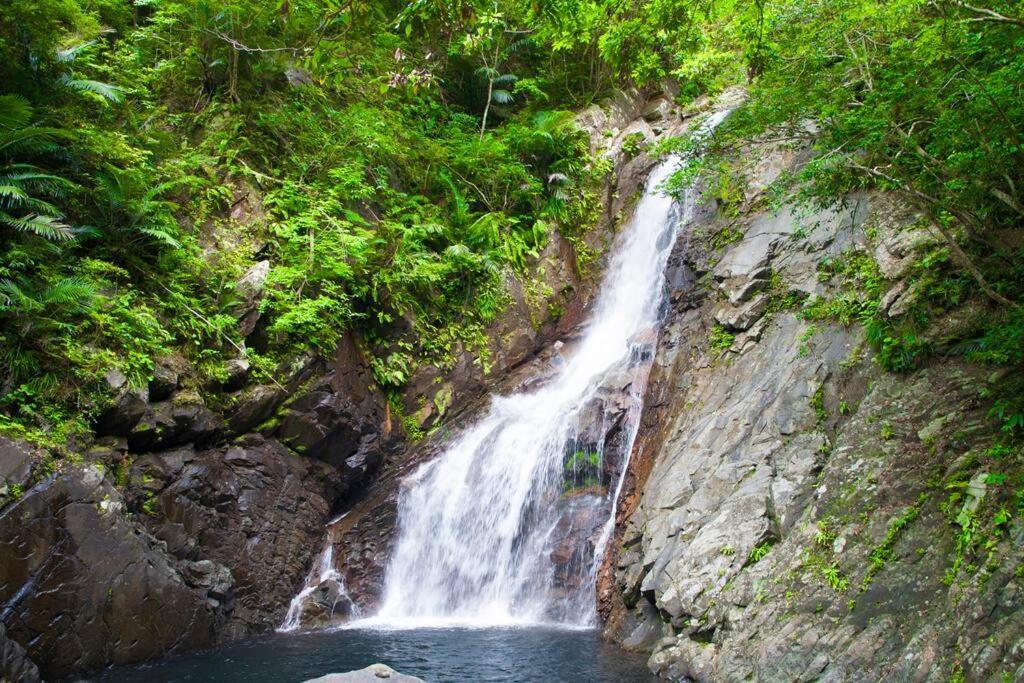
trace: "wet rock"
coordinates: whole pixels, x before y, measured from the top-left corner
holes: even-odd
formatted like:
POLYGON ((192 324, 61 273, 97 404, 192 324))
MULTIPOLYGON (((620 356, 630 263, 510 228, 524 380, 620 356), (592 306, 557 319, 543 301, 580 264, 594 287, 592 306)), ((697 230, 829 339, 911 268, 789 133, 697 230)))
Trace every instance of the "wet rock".
POLYGON ((7 637, 4 625, 0 621, 0 680, 16 683, 38 683, 41 679, 38 668, 28 657, 23 647, 17 642, 7 637))
POLYGON ((130 432, 145 414, 148 408, 148 390, 128 390, 124 391, 114 400, 113 404, 102 411, 96 421, 95 426, 96 434, 100 436, 115 435, 121 436, 126 435, 130 432))
POLYGON ((308 597, 303 606, 301 621, 304 628, 317 628, 347 621, 352 614, 354 605, 350 598, 337 581, 329 580, 320 584, 308 597))
POLYGON ((248 360, 244 358, 236 358, 230 360, 225 364, 225 368, 227 376, 222 385, 222 390, 226 392, 238 391, 248 380, 250 369, 250 364, 248 360))
POLYGON ((425 683, 422 679, 400 673, 383 664, 374 664, 361 670, 345 673, 328 674, 314 679, 309 679, 304 683, 379 683, 384 680, 394 683, 425 683))
POLYGON ((37 466, 43 459, 45 454, 40 450, 23 441, 0 436, 0 508, 8 502, 12 502, 23 494, 31 481, 33 473, 37 466))
POLYGON ((164 401, 170 398, 173 393, 179 386, 179 374, 178 370, 174 368, 172 364, 165 359, 157 362, 154 368, 152 377, 148 385, 148 397, 150 401, 157 402, 164 401))
POLYGON ((346 338, 337 351, 325 376, 313 383, 309 390, 287 403, 282 412, 280 422, 274 433, 277 438, 299 453, 328 463, 341 471, 344 489, 361 481, 378 466, 393 442, 388 408, 380 393, 369 389, 373 384, 372 374, 350 338, 346 338))
POLYGON ((340 485, 338 474, 330 467, 314 460, 296 457, 279 443, 251 434, 235 445, 196 451, 188 448, 141 456, 134 462, 129 500, 153 535, 165 542, 170 553, 184 560, 185 577, 194 585, 205 589, 214 600, 233 606, 220 633, 222 639, 267 631, 280 625, 292 596, 299 589, 322 537, 323 527, 340 485), (226 572, 235 580, 231 587, 226 572))
POLYGON ((187 585, 158 542, 125 516, 124 500, 95 467, 73 468, 40 484, 0 514, 0 546, 8 550, 0 554, 0 599, 7 638, 19 643, 47 678, 94 670, 111 663, 135 661, 174 651, 208 646, 213 642, 215 625, 220 616, 207 603, 204 593, 187 585))
POLYGON ((182 574, 189 585, 204 590, 208 596, 218 601, 226 601, 233 597, 234 579, 229 569, 224 565, 208 560, 201 560, 196 562, 186 561, 181 563, 182 574))

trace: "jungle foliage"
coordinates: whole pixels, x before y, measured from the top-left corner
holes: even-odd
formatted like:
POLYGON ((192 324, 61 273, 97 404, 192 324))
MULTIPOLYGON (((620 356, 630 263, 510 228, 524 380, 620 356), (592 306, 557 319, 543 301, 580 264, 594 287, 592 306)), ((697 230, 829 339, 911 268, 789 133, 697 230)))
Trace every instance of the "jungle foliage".
POLYGON ((279 365, 306 348, 328 353, 345 331, 354 331, 375 356, 374 367, 383 386, 399 387, 419 362, 446 363, 457 344, 480 347, 481 331, 505 306, 504 278, 524 273, 554 229, 575 240, 592 221, 602 165, 594 163, 570 113, 624 86, 678 85, 680 104, 736 84, 746 84, 749 97, 711 142, 713 157, 728 158, 754 139, 813 144, 818 154, 790 183, 811 200, 831 201, 852 191, 878 187, 900 193, 941 241, 922 271, 921 306, 906 320, 886 321, 868 303, 861 312, 884 353, 913 368, 933 346, 921 341, 932 316, 981 293, 987 314, 942 348, 1013 370, 995 404, 1011 430, 1024 426, 1020 372, 1024 359, 1024 244, 1023 238, 1024 2, 1015 0, 606 0, 320 0, 37 0, 0 5, 0 425, 44 432, 57 439, 85 426, 108 396, 104 375, 115 368, 141 385, 161 354, 185 357, 200 388, 244 348, 258 371, 272 378, 279 365), (259 329, 243 340, 236 321, 247 303, 234 285, 255 262, 270 261, 259 329))

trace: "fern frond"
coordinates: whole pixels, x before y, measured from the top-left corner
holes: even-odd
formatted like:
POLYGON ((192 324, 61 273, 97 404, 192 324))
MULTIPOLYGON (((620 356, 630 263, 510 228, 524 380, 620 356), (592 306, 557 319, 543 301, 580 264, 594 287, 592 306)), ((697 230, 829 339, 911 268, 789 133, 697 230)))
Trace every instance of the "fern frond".
POLYGON ((40 302, 47 306, 69 306, 73 308, 83 310, 88 307, 97 294, 95 287, 90 283, 80 278, 70 277, 61 279, 45 288, 40 294, 40 302))
POLYGON ((24 127, 28 125, 31 119, 33 111, 32 107, 26 99, 20 95, 12 94, 0 95, 0 127, 5 128, 16 129, 24 127))
POLYGON ((141 227, 137 229, 140 233, 152 238, 163 245, 173 248, 180 248, 181 244, 176 238, 167 231, 157 228, 141 227))
POLYGON ((123 94, 120 88, 107 83, 88 79, 81 79, 65 77, 61 79, 64 84, 71 89, 81 92, 87 92, 96 94, 112 103, 120 103, 123 98, 123 94))
POLYGON ((94 39, 79 44, 56 52, 56 57, 59 62, 66 63, 70 63, 76 60, 80 54, 95 43, 94 39))
POLYGON ((0 180, 0 206, 14 207, 23 205, 29 198, 28 194, 20 187, 16 185, 4 183, 0 180))
POLYGON ((29 232, 41 237, 56 241, 68 241, 74 237, 74 232, 71 227, 65 224, 56 216, 49 216, 37 214, 31 214, 21 217, 12 216, 0 211, 0 224, 5 224, 21 232, 29 232))

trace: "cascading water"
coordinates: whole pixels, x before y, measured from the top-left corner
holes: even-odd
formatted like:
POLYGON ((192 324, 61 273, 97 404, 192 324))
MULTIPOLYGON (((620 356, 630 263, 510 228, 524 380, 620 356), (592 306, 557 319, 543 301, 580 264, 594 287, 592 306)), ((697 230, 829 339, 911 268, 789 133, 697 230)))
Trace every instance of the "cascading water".
MULTIPOLYGON (((463 625, 555 624, 588 628, 596 623, 595 581, 603 550, 614 529, 615 508, 632 448, 657 334, 667 261, 679 229, 691 222, 698 197, 692 189, 678 203, 658 188, 680 163, 676 157, 655 168, 630 223, 619 239, 589 322, 574 349, 556 358, 557 368, 545 384, 534 391, 494 397, 488 413, 458 436, 444 452, 405 480, 399 501, 398 536, 386 573, 383 601, 377 615, 358 624, 400 627, 463 625)), ((284 628, 296 628, 305 598, 325 578, 338 581, 329 559, 296 598, 284 628)), ((729 112, 714 113, 697 129, 696 136, 707 136, 729 112)))
MULTIPOLYGON (((678 159, 669 159, 651 174, 644 194, 614 253, 589 323, 578 345, 547 384, 534 392, 494 397, 490 410, 481 420, 461 434, 440 457, 426 464, 405 481, 399 505, 398 539, 387 571, 383 604, 375 620, 394 624, 453 623, 502 624, 543 622, 582 626, 594 625, 596 614, 594 591, 597 566, 614 524, 614 511, 639 417, 662 301, 665 268, 679 227, 691 221, 697 196, 690 190, 679 204, 658 189, 678 165, 678 159), (606 460, 613 445, 619 457, 610 469, 606 460)), ((727 115, 724 111, 710 116, 696 135, 707 135, 727 115)))

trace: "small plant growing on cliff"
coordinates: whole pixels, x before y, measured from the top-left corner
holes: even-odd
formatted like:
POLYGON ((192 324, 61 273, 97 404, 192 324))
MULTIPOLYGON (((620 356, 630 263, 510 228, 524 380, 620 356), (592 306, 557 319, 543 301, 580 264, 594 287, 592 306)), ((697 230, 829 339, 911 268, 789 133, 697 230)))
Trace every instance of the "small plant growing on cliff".
POLYGON ((622 150, 628 159, 632 159, 642 152, 645 146, 645 138, 642 132, 636 132, 626 135, 623 139, 622 146, 622 150))
POLYGON ((715 355, 719 356, 729 349, 735 341, 735 334, 728 331, 721 325, 717 323, 713 325, 709 334, 709 344, 710 348, 715 355))
POLYGON ((142 511, 147 515, 151 517, 157 517, 157 495, 153 492, 148 492, 145 499, 142 504, 142 511))
POLYGON ((840 572, 837 561, 822 567, 822 574, 829 586, 838 592, 841 592, 847 589, 849 585, 849 580, 840 572))
POLYGON ((754 546, 749 553, 748 560, 750 564, 755 564, 765 557, 770 552, 772 545, 771 541, 766 540, 754 546))
POLYGON ((830 547, 836 538, 836 533, 831 529, 828 520, 822 520, 817 523, 817 528, 814 539, 815 543, 819 546, 824 547, 830 547))

